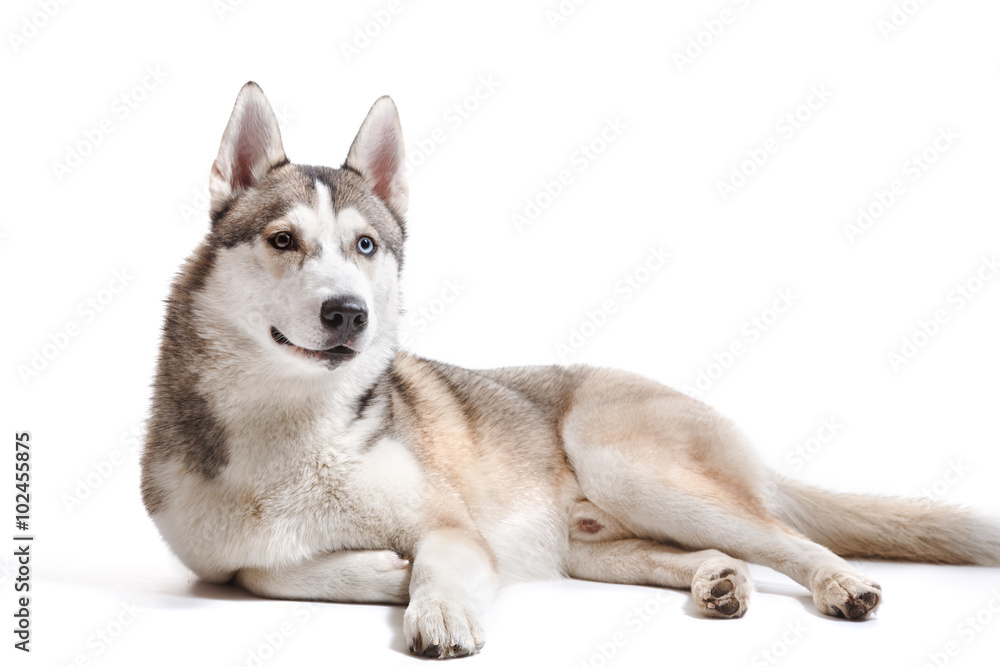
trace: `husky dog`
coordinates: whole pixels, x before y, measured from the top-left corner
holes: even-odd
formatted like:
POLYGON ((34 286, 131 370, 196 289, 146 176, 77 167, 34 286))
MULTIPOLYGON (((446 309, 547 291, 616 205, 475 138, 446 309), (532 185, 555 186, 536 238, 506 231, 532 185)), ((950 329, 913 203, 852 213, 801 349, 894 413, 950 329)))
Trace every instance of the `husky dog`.
POLYGON ((169 546, 184 564, 209 583, 234 581, 257 595, 273 598, 405 604, 404 633, 411 652, 445 658, 477 652, 484 645, 483 610, 504 582, 560 577, 689 589, 700 612, 711 618, 738 618, 747 611, 752 586, 744 560, 772 567, 809 589, 822 613, 858 621, 878 609, 881 586, 842 558, 847 556, 1000 566, 1000 521, 934 502, 831 493, 783 478, 761 464, 738 429, 709 407, 684 394, 634 374, 584 366, 468 370, 411 355, 397 347, 407 202, 403 139, 395 106, 387 96, 374 102, 340 169, 293 164, 286 158, 275 116, 261 89, 251 81, 240 92, 210 176, 211 230, 178 274, 169 296, 144 456, 142 486, 144 504, 169 546))

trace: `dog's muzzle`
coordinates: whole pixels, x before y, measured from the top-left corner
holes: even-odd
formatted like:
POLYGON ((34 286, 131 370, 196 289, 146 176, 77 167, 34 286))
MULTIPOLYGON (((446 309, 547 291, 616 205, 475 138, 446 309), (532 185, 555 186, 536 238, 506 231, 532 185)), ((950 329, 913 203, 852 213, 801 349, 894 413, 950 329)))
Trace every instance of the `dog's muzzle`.
POLYGON ((317 350, 307 349, 294 344, 273 325, 270 330, 271 338, 280 345, 290 346, 295 352, 310 358, 325 362, 328 368, 332 369, 355 357, 358 353, 354 346, 361 334, 365 331, 368 321, 368 312, 364 301, 355 296, 330 298, 322 304, 320 316, 322 324, 328 335, 326 348, 317 350))

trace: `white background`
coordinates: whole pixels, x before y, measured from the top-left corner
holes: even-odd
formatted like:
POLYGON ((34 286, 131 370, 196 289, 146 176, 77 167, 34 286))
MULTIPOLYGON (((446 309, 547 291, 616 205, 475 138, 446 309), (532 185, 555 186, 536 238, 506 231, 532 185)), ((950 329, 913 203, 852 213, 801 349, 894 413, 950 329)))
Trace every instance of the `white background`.
MULTIPOLYGON (((674 386, 693 384, 702 370, 717 376, 703 397, 744 427, 766 461, 782 472, 835 489, 943 498, 1000 514, 998 435, 1000 280, 987 281, 960 310, 952 292, 1000 250, 996 200, 1000 56, 996 36, 1000 5, 986 1, 909 3, 890 33, 893 2, 588 2, 553 26, 550 2, 403 2, 384 27, 388 3, 246 2, 220 10, 221 2, 72 2, 41 15, 43 2, 6 1, 2 23, 3 205, 0 232, 4 324, 3 430, 9 467, 15 431, 31 430, 33 447, 33 653, 12 650, 13 569, 8 547, 0 574, 4 664, 157 664, 254 665, 326 664, 408 664, 399 608, 328 604, 303 608, 197 582, 167 551, 139 504, 137 433, 146 415, 163 307, 171 275, 207 229, 203 190, 237 91, 246 80, 258 80, 281 117, 286 153, 295 162, 338 166, 372 101, 388 92, 398 104, 410 153, 424 156, 412 174, 405 290, 411 314, 427 308, 435 321, 408 322, 414 351, 465 366, 581 362, 629 368, 674 386), (844 229, 897 178, 906 190, 852 244, 844 229), (948 319, 908 363, 894 369, 888 357, 940 308, 948 319), (672 258, 628 300, 614 286, 661 246, 672 258), (718 187, 770 138, 778 149, 724 202, 718 187), (791 291, 795 304, 754 341, 743 329, 770 306, 781 290, 791 291), (557 351, 607 298, 616 311, 568 356, 557 351), (624 129, 581 172, 578 152, 616 118, 624 129), (820 432, 824 419, 840 425, 797 464, 788 457, 820 432), (512 219, 532 199, 546 207, 519 233, 512 219), (538 196, 563 169, 573 180, 553 201, 538 196), (350 57, 344 50, 366 26, 376 36, 350 57), (934 162, 913 181, 910 159, 927 151, 934 162), (736 341, 744 350, 725 369, 713 361, 736 341), (943 153, 931 148, 940 129, 957 136, 943 153), (441 309, 446 281, 459 281, 459 297, 441 309), (67 173, 59 173, 71 150, 87 154, 67 173), (87 299, 105 300, 91 314, 87 299)), ((746 618, 727 622, 698 619, 686 593, 571 581, 516 585, 504 590, 490 618, 487 646, 475 664, 627 665, 924 664, 982 665, 999 651, 1000 569, 865 563, 886 592, 879 618, 858 625, 819 616, 805 591, 771 570, 754 567, 759 590, 746 618), (983 609, 978 632, 960 624, 983 609)), ((3 510, 13 515, 9 472, 3 510)))

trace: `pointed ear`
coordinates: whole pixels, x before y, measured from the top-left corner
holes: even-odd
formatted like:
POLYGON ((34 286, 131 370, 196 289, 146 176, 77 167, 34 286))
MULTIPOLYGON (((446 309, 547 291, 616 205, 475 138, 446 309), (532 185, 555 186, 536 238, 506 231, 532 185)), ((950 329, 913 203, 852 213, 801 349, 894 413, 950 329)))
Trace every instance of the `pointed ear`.
POLYGON ((273 166, 287 162, 282 145, 277 120, 261 88, 252 81, 244 85, 238 96, 229 122, 224 133, 219 152, 212 169, 210 179, 211 211, 213 215, 224 207, 226 203, 241 192, 258 184, 273 166))
POLYGON ((344 165, 358 171, 377 196, 395 213, 401 217, 405 212, 408 204, 408 186, 404 175, 405 153, 401 127, 395 105, 389 96, 383 96, 374 103, 353 142, 344 165))

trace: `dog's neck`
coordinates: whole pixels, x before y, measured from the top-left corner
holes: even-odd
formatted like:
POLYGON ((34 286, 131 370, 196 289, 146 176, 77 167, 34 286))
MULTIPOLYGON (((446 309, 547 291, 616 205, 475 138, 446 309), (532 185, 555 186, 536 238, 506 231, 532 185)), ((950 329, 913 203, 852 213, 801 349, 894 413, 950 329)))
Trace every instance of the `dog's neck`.
POLYGON ((194 390, 206 398, 230 426, 253 429, 255 424, 263 426, 279 421, 304 427, 321 422, 332 432, 347 430, 356 419, 359 406, 363 399, 386 374, 399 353, 394 329, 376 339, 355 358, 333 369, 328 369, 318 364, 313 369, 289 358, 283 350, 268 349, 258 340, 253 340, 237 326, 229 326, 217 320, 210 322, 190 322, 202 340, 227 340, 227 346, 209 345, 189 356, 185 375, 196 380, 194 390))
POLYGON ((209 390, 222 414, 231 415, 243 421, 271 420, 281 417, 307 423, 317 419, 332 420, 337 429, 346 428, 355 417, 361 400, 390 368, 397 354, 393 348, 367 350, 354 359, 332 370, 321 367, 304 373, 299 373, 285 368, 275 373, 275 363, 269 359, 267 363, 217 363, 201 372, 201 391, 209 390), (217 386, 219 391, 211 391, 212 386, 217 386))

